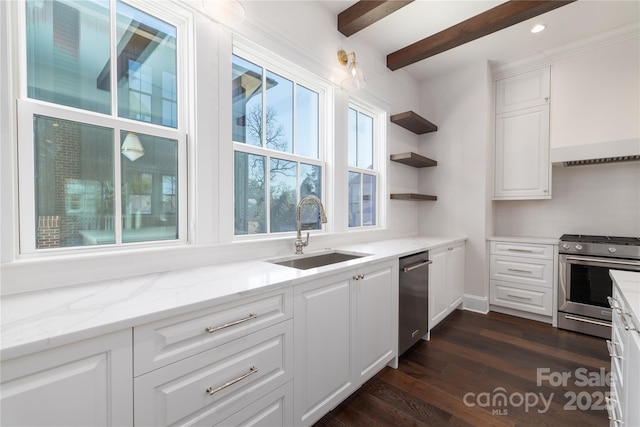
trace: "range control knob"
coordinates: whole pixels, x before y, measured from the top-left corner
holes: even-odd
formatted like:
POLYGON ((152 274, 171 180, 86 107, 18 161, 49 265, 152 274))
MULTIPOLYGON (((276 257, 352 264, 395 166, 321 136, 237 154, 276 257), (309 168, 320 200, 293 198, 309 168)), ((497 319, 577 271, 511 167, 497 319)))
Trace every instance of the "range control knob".
POLYGON ((568 243, 564 243, 563 242, 562 247, 564 250, 568 250, 570 249, 570 245, 568 243))
POLYGON ((609 253, 613 253, 612 254, 616 252, 618 250, 614 247, 609 247, 608 249, 609 253))
POLYGON ((575 248, 577 251, 581 251, 583 248, 583 246, 579 244, 577 244, 576 243, 575 248))

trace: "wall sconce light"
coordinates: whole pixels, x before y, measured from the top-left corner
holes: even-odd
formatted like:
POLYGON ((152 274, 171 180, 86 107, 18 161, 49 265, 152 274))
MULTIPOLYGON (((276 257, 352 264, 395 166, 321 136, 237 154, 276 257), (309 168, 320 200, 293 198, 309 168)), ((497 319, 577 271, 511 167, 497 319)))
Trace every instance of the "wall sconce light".
POLYGON ((125 138, 121 147, 121 154, 128 158, 129 160, 134 161, 138 159, 144 155, 145 151, 140 139, 138 135, 132 132, 128 132, 125 138))
POLYGON ((348 53, 341 49, 338 53, 338 59, 341 65, 346 66, 348 65, 348 70, 351 76, 352 77, 346 79, 341 82, 341 88, 348 90, 356 90, 364 88, 366 85, 366 80, 361 69, 357 64, 355 52, 348 53))

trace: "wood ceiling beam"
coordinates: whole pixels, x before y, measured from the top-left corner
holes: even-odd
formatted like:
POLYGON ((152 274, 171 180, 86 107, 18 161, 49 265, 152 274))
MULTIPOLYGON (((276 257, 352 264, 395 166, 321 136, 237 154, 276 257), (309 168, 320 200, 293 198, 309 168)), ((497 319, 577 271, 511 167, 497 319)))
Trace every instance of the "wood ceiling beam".
POLYGON ((361 0, 338 14, 338 31, 348 37, 372 24, 414 1, 415 0, 384 0, 380 1, 366 0, 361 0))
POLYGON ((568 4, 577 0, 536 0, 532 1, 520 0, 510 0, 504 3, 433 35, 387 55, 387 67, 392 70, 396 70, 479 38, 568 4))

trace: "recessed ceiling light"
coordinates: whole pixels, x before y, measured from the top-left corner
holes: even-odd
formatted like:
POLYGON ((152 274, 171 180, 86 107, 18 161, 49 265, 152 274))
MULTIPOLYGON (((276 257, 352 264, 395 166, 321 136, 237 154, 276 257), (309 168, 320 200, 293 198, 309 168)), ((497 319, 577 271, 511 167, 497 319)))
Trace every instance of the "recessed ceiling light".
POLYGON ((531 33, 538 33, 542 31, 546 28, 546 25, 542 24, 537 24, 531 29, 531 33))

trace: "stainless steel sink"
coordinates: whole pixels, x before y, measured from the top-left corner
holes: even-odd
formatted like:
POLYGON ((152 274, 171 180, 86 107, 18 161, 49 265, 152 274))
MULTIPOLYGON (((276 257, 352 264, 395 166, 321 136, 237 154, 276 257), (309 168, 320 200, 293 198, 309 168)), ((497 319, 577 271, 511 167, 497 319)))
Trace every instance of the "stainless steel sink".
POLYGON ((278 260, 271 260, 267 262, 279 265, 304 270, 320 267, 369 256, 369 254, 362 254, 334 251, 316 255, 300 256, 278 260))

